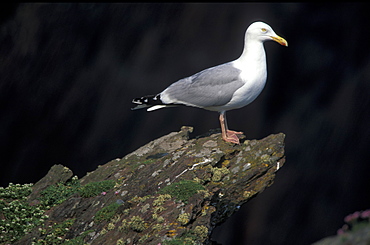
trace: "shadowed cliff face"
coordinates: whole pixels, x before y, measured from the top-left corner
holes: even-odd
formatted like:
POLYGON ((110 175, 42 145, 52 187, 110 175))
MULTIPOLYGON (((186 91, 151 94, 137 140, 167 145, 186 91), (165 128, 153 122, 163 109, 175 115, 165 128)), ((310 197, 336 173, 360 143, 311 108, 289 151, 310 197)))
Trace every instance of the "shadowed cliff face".
POLYGON ((289 42, 289 48, 283 49, 275 43, 265 43, 268 62, 268 79, 265 89, 257 100, 245 108, 228 112, 229 128, 244 131, 248 139, 260 139, 272 133, 282 132, 286 134, 286 154, 291 164, 286 165, 271 188, 240 210, 241 214, 217 232, 225 244, 235 244, 235 238, 249 244, 284 244, 304 241, 308 244, 333 233, 342 225, 342 219, 347 213, 368 208, 369 166, 366 159, 370 132, 368 125, 370 58, 364 47, 370 42, 369 32, 365 31, 364 24, 369 22, 368 6, 364 4, 113 4, 20 4, 4 11, 1 19, 0 47, 1 67, 0 104, 1 116, 0 123, 1 183, 4 187, 10 182, 35 183, 56 163, 63 163, 81 177, 103 162, 123 156, 150 141, 177 129, 182 125, 192 125, 197 135, 219 126, 216 113, 190 108, 172 108, 149 113, 142 111, 130 112, 131 98, 159 92, 174 81, 209 67, 237 58, 242 50, 244 31, 252 21, 261 20, 268 23, 289 42))

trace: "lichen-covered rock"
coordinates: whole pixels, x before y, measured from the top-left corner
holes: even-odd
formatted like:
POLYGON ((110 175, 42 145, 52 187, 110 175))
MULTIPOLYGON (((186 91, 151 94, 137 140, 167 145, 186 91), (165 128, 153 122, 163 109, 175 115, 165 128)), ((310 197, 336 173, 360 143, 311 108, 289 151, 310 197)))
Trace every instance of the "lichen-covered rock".
MULTIPOLYGON (((122 158, 113 160, 91 172, 81 179, 75 193, 70 195, 61 203, 52 207, 46 212, 49 218, 42 227, 35 228, 33 232, 22 238, 17 244, 44 244, 44 240, 54 236, 61 243, 67 241, 74 242, 79 241, 83 244, 173 244, 210 244, 209 237, 215 226, 223 222, 241 207, 240 206, 272 184, 276 171, 285 163, 284 150, 284 134, 271 135, 261 140, 244 140, 239 146, 222 141, 219 133, 212 132, 189 140, 190 127, 183 127, 180 132, 174 132, 153 141, 122 158), (115 184, 95 196, 80 194, 85 185, 92 186, 98 191, 105 180, 113 180, 115 184), (68 224, 63 234, 55 234, 57 224, 68 224)), ((42 193, 39 191, 31 197, 33 201, 42 193)), ((57 179, 67 184, 66 178, 57 179)), ((47 187, 43 178, 42 187, 47 187)), ((56 182, 50 179, 50 185, 56 182)), ((57 168, 63 172, 65 168, 57 168)))

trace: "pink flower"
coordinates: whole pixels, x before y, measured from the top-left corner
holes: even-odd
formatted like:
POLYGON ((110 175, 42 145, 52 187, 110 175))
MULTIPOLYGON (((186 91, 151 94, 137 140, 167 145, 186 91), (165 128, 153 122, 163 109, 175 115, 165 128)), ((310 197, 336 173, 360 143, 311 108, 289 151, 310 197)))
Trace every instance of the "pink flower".
POLYGON ((106 192, 102 192, 101 195, 105 196, 107 193, 106 192))
POLYGON ((115 191, 115 195, 118 195, 119 193, 119 191, 115 191))
POLYGON ((349 226, 345 224, 345 225, 342 226, 342 228, 338 229, 337 234, 340 235, 345 233, 345 231, 348 231, 349 227, 349 226))
POLYGON ((361 218, 366 219, 366 218, 370 218, 370 209, 366 210, 361 213, 361 218))
POLYGON ((344 220, 346 223, 350 223, 351 222, 353 218, 352 219, 352 214, 347 215, 344 219, 344 220))
POLYGON ((360 217, 361 212, 357 211, 354 213, 353 214, 353 218, 356 219, 360 217))
POLYGON ((358 211, 357 211, 352 214, 347 215, 344 219, 345 222, 348 223, 355 221, 360 217, 361 213, 358 211))
POLYGON ((341 235, 345 233, 344 232, 343 229, 338 229, 337 234, 337 235, 341 235))

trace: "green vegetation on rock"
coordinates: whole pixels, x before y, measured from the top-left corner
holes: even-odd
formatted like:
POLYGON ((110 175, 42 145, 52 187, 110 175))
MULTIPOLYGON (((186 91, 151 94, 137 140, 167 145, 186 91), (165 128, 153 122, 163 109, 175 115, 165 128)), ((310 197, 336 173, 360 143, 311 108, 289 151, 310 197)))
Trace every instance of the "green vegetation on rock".
POLYGON ((54 185, 50 186, 41 192, 41 196, 38 198, 43 206, 48 207, 48 208, 59 204, 65 201, 69 197, 74 194, 78 192, 83 198, 93 197, 98 195, 105 191, 107 191, 113 188, 115 184, 115 180, 108 180, 97 182, 93 182, 89 183, 82 187, 76 175, 71 180, 64 183, 60 182, 54 185))
POLYGON ((57 205, 63 202, 70 196, 77 192, 80 188, 80 183, 76 175, 71 180, 64 183, 59 182, 59 183, 50 186, 41 192, 41 196, 38 198, 43 206, 49 208, 53 206, 57 205))
POLYGON ((200 190, 205 190, 204 186, 194 181, 190 180, 184 180, 177 182, 165 187, 159 191, 162 194, 168 194, 185 203, 195 194, 200 190))
MULTIPOLYGON (((44 228, 39 228, 39 232, 41 233, 41 237, 38 239, 34 238, 32 244, 35 245, 47 245, 54 244, 52 245, 67 244, 72 244, 74 243, 70 243, 70 240, 64 241, 65 237, 68 232, 70 228, 74 223, 75 219, 68 219, 61 223, 55 223, 52 225, 44 226, 44 228)), ((82 244, 84 243, 79 243, 82 244)))
POLYGON ((36 226, 43 222, 48 217, 44 214, 45 210, 37 206, 32 206, 28 204, 27 200, 27 196, 31 193, 32 189, 32 184, 25 184, 23 185, 10 183, 8 187, 4 188, 0 186, 0 228, 1 232, 0 239, 0 244, 7 243, 11 243, 16 241, 24 235, 32 230, 36 226))
POLYGON ((113 180, 103 180, 105 181, 96 182, 92 182, 87 184, 80 189, 79 192, 81 196, 86 198, 88 197, 92 197, 96 196, 113 188, 115 184, 115 181, 113 180))
POLYGON ((95 218, 94 218, 96 221, 109 220, 116 214, 116 211, 120 205, 119 203, 115 202, 111 204, 105 207, 104 207, 95 214, 95 218))

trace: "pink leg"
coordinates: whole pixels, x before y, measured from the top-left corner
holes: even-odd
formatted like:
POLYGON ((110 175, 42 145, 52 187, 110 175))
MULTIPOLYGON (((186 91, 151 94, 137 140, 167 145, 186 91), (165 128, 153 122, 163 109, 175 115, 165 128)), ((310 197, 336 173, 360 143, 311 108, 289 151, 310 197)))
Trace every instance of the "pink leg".
POLYGON ((242 132, 238 132, 230 130, 228 130, 226 118, 225 112, 220 112, 220 114, 219 118, 221 127, 222 135, 223 140, 224 140, 227 142, 235 143, 236 144, 241 144, 237 135, 243 134, 242 132))

